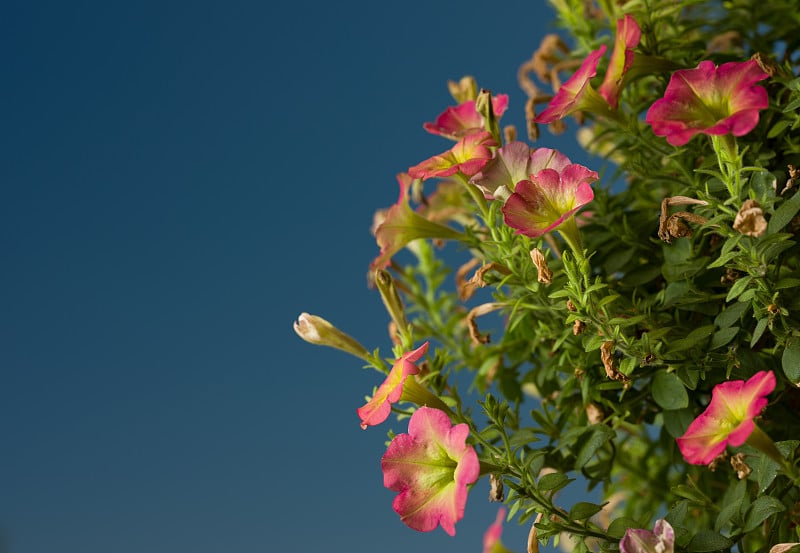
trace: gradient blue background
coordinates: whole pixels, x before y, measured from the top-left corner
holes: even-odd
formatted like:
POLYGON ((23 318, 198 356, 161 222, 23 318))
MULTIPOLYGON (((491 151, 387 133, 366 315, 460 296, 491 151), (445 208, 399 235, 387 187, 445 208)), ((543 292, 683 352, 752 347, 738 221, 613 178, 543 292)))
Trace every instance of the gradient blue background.
MULTIPOLYGON (((379 461, 390 425, 361 432, 354 410, 380 379, 345 354, 303 343, 291 329, 301 310, 323 315, 371 348, 390 354, 385 315, 376 291, 366 288, 366 267, 378 250, 369 231, 374 210, 392 204, 398 195, 394 174, 450 146, 421 128, 452 102, 445 81, 473 73, 481 86, 512 96, 504 123, 515 123, 524 137, 523 94, 516 82, 516 69, 535 50, 554 17, 544 1, 413 2, 207 2, 6 2, 0 22, 1 90, 0 205, 0 530, 5 550, 14 553, 336 552, 481 551, 481 537, 498 510, 487 502, 488 483, 482 480, 474 489, 456 537, 408 530, 391 509, 393 493, 383 488, 379 461)), ((546 133, 538 145, 559 147, 581 162, 571 134, 556 139, 546 133)), ((505 527, 504 543, 522 553, 528 528, 505 527)))

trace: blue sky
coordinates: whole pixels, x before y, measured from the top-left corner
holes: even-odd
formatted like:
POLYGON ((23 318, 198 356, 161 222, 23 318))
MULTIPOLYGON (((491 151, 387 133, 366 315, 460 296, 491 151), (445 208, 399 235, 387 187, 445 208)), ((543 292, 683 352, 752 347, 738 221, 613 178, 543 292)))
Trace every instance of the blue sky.
MULTIPOLYGON (((545 2, 412 2, 397 3, 243 2, 10 2, 0 23, 1 88, 0 209, 0 433, 5 441, 0 466, 0 536, 7 551, 17 553, 308 552, 480 551, 480 539, 498 507, 487 503, 488 483, 477 484, 454 539, 438 531, 424 535, 405 528, 391 509, 392 492, 383 489, 379 464, 388 427, 361 431, 354 411, 380 378, 343 353, 308 345, 295 336, 291 324, 302 310, 325 316, 372 348, 390 354, 386 317, 376 292, 366 287, 366 268, 378 250, 369 231, 373 212, 397 199, 396 173, 450 146, 421 128, 452 102, 445 82, 472 73, 480 85, 512 97, 504 123, 515 123, 524 136, 523 95, 516 82, 516 69, 536 48, 553 18, 545 2)), ((545 134, 538 145, 560 148, 580 162, 572 135, 555 138, 545 134)), ((506 527, 506 545, 522 553, 527 528, 506 527)))

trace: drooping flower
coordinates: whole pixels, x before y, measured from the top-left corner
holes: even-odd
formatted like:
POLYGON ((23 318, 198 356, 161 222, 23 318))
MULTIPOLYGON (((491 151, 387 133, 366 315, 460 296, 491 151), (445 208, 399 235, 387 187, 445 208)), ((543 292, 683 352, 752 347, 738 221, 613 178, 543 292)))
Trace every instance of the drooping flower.
POLYGON ((560 230, 562 235, 575 251, 579 242, 574 216, 579 209, 589 203, 595 197, 590 184, 598 179, 598 173, 578 164, 569 164, 559 170, 554 168, 546 168, 531 176, 529 180, 524 180, 517 183, 514 193, 507 199, 502 209, 505 223, 516 230, 520 234, 535 238, 553 230, 567 222, 560 230))
POLYGON ((375 236, 380 249, 380 253, 370 266, 370 273, 389 264, 392 256, 414 240, 422 238, 435 238, 449 240, 457 240, 462 238, 462 234, 448 226, 434 222, 414 211, 409 204, 409 190, 412 180, 407 174, 401 173, 397 177, 400 188, 399 200, 386 212, 385 216, 375 230, 375 236))
POLYGON ((646 122, 651 125, 656 136, 665 136, 670 145, 679 146, 686 144, 695 134, 721 135, 730 134, 740 136, 747 134, 755 127, 759 119, 759 111, 766 108, 769 102, 766 90, 756 83, 768 77, 755 60, 744 62, 730 62, 717 66, 711 61, 701 61, 697 68, 674 71, 662 98, 653 103, 646 114, 646 122))
POLYGON ((633 17, 627 14, 617 21, 615 42, 609 65, 602 83, 598 90, 599 94, 615 109, 618 107, 620 90, 623 82, 623 78, 633 62, 633 48, 638 45, 641 37, 641 29, 633 17))
POLYGON ((653 532, 645 529, 636 529, 628 528, 620 543, 620 553, 674 553, 674 531, 671 525, 665 519, 658 519, 655 524, 653 532))
POLYGON ((592 87, 589 80, 596 75, 600 59, 606 51, 606 45, 601 45, 599 49, 593 51, 588 55, 579 68, 558 90, 546 109, 536 116, 535 122, 544 124, 551 123, 577 111, 599 109, 607 109, 607 104, 592 87))
MULTIPOLYGON (((431 133, 455 140, 459 139, 469 134, 484 131, 484 119, 476 110, 475 100, 468 100, 456 106, 450 106, 436 118, 435 122, 425 122, 423 128, 431 133)), ((501 117, 508 107, 508 95, 499 94, 492 97, 492 107, 494 114, 497 118, 501 117)))
POLYGON ((753 418, 757 416, 768 403, 767 397, 776 387, 776 379, 772 372, 760 371, 746 381, 741 380, 724 382, 714 387, 711 401, 704 412, 691 423, 683 436, 677 438, 679 449, 688 463, 707 465, 723 452, 727 445, 739 446, 746 442, 756 428, 753 418))
POLYGON ((408 173, 411 177, 425 180, 434 177, 446 177, 459 172, 466 176, 471 176, 480 171, 493 155, 491 148, 498 145, 489 132, 481 131, 463 137, 449 150, 441 154, 432 157, 409 169, 408 173))
POLYGON ((407 434, 399 434, 392 440, 381 462, 386 487, 398 493, 393 502, 393 507, 407 526, 418 531, 433 531, 438 525, 451 536, 455 535, 455 523, 463 517, 469 486, 477 480, 481 468, 474 448, 466 443, 470 428, 465 423, 453 425, 446 413, 440 410, 422 406, 410 417, 407 434))
POLYGON ((502 532, 502 526, 506 513, 506 509, 501 507, 498 512, 495 522, 491 524, 484 534, 483 539, 483 553, 511 553, 504 545, 501 540, 502 532))
POLYGON ((391 404, 400 400, 406 378, 419 373, 419 369, 415 364, 427 351, 429 343, 425 342, 422 346, 410 352, 404 354, 396 360, 390 372, 371 399, 363 407, 356 409, 361 421, 362 429, 382 423, 388 418, 391 410, 391 404))

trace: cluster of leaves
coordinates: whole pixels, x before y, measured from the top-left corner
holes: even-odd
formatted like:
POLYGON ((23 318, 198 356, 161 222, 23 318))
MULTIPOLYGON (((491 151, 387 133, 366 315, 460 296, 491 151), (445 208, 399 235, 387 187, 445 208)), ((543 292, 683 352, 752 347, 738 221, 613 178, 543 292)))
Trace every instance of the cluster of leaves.
POLYGON ((676 530, 677 545, 691 551, 727 550, 738 544, 740 550, 755 551, 777 542, 796 541, 800 492, 787 477, 777 475, 775 462, 748 448, 753 472, 741 481, 732 469, 687 466, 674 443, 707 402, 713 386, 764 369, 783 375, 783 384, 762 423, 789 457, 793 456, 800 427, 799 395, 793 384, 800 382, 800 249, 796 240, 800 195, 782 192, 789 179, 787 165, 800 163, 800 80, 793 75, 799 38, 797 7, 792 1, 630 1, 621 6, 606 2, 588 14, 583 0, 553 0, 560 22, 575 43, 575 60, 612 38, 614 21, 626 13, 636 17, 643 34, 637 54, 667 61, 677 68, 693 67, 706 58, 719 64, 760 54, 773 73, 766 85, 771 102, 754 131, 738 140, 742 197, 732 197, 712 142, 702 135, 681 149, 670 146, 643 122, 643 113, 663 94, 670 72, 644 74, 625 85, 615 120, 582 112, 583 132, 590 131, 589 151, 609 160, 603 185, 595 188, 595 198, 581 232, 588 259, 578 259, 547 249, 553 282, 540 284, 528 251, 545 242, 524 237, 502 223, 499 202, 489 202, 485 216, 466 226, 470 256, 489 269, 481 274, 480 283, 492 291, 491 303, 502 315, 502 329, 491 331, 491 341, 478 344, 463 321, 471 306, 447 287, 448 266, 436 258, 437 250, 429 243, 415 245, 418 263, 396 268, 395 277, 407 303, 412 333, 419 340, 432 339, 441 346, 429 370, 435 391, 463 409, 448 379, 450 370, 473 371, 475 388, 487 394, 483 405, 489 424, 480 429, 466 410, 459 411, 481 438, 481 459, 494 467, 507 484, 510 513, 522 522, 542 511, 547 515, 537 525, 540 540, 567 531, 581 539, 576 547, 614 549, 626 527, 651 527, 653 519, 664 512, 676 530), (606 498, 622 497, 608 526, 594 521, 602 506, 583 502, 565 511, 555 506, 552 498, 579 473, 606 498), (658 237, 658 217, 665 199, 675 197, 699 199, 692 212, 706 222, 684 223, 685 232, 666 241, 658 237), (743 199, 757 200, 769 224, 763 236, 745 236, 732 226, 743 199), (553 473, 539 477, 545 466, 553 473))
MULTIPOLYGON (((522 523, 534 518, 536 537, 542 541, 570 534, 574 551, 617 551, 627 528, 652 528, 654 519, 665 518, 674 528, 676 549, 690 551, 767 551, 777 543, 800 542, 800 489, 797 477, 760 451, 744 445, 735 464, 688 465, 675 443, 708 404, 714 387, 724 381, 746 379, 758 371, 774 372, 780 381, 759 424, 774 440, 788 467, 796 466, 800 434, 800 248, 800 169, 800 142, 799 13, 795 0, 631 0, 627 2, 551 0, 565 37, 553 66, 574 69, 589 53, 614 42, 617 20, 632 15, 642 32, 634 53, 641 62, 626 75, 616 106, 593 111, 587 103, 568 126, 578 128, 582 143, 603 167, 586 212, 577 217, 583 251, 573 252, 553 234, 531 238, 504 223, 503 201, 485 197, 460 170, 439 171, 465 153, 454 150, 414 167, 420 179, 403 181, 391 228, 380 240, 382 263, 407 244, 414 261, 402 264, 397 257, 379 276, 393 288, 381 293, 394 322, 396 354, 428 340, 435 346, 416 377, 459 422, 467 424, 482 467, 507 489, 508 516, 522 523), (763 84, 770 100, 752 131, 736 138, 699 135, 677 148, 653 132, 644 115, 663 94, 674 70, 693 68, 707 59, 717 65, 754 58, 770 76, 763 84), (579 478, 604 499, 603 503, 580 502, 567 508, 558 505, 558 492, 579 478), (470 405, 458 387, 465 374, 481 399, 480 409, 470 405), (749 206, 764 223, 763 228, 743 230, 739 220, 749 206), (418 226, 399 247, 390 244, 405 224, 418 226), (441 250, 436 235, 449 240, 458 235, 460 251, 441 250), (442 220, 458 223, 459 231, 429 225, 442 220), (453 267, 459 264, 456 290, 452 287, 453 267), (412 197, 419 206, 412 214, 408 203, 412 197), (544 257, 533 262, 534 249, 544 257)), ((474 104, 483 117, 481 156, 504 141, 490 102, 474 104)), ((386 373, 384 361, 345 338, 336 347, 351 351, 386 373)), ((474 99, 463 87, 453 86, 455 100, 474 99)), ((410 409, 392 408, 402 417, 415 412, 410 409)), ((551 130, 563 131, 563 120, 551 130)))

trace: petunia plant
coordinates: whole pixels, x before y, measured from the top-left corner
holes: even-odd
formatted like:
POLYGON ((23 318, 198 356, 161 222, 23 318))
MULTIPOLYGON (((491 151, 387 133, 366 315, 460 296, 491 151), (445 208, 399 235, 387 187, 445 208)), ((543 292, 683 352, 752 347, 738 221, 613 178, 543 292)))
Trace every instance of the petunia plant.
MULTIPOLYGON (((367 347, 323 318, 302 313, 293 326, 302 339, 352 354, 355 366, 369 366, 381 375, 354 386, 355 393, 367 393, 364 403, 353 402, 354 424, 388 434, 386 453, 374 457, 395 500, 387 492, 386 515, 421 533, 442 529, 454 538, 471 504, 488 501, 501 504, 486 521, 483 545, 475 540, 458 548, 491 552, 552 550, 639 553, 787 551, 800 542, 800 168, 800 46, 796 2, 784 0, 601 2, 551 0, 557 31, 520 55, 519 91, 480 89, 472 76, 448 84, 454 102, 432 103, 429 113, 441 113, 422 127, 442 142, 425 158, 386 171, 398 174, 399 198, 374 216, 375 258, 365 260, 369 281, 386 308, 386 343, 367 347), (500 542, 502 524, 524 524, 527 542, 500 542), (575 135, 552 141, 567 117, 576 121, 575 135), (525 134, 508 122, 525 120, 525 134), (575 141, 568 154, 564 138, 575 141)), ((463 40, 486 40, 490 27, 463 40)))

